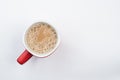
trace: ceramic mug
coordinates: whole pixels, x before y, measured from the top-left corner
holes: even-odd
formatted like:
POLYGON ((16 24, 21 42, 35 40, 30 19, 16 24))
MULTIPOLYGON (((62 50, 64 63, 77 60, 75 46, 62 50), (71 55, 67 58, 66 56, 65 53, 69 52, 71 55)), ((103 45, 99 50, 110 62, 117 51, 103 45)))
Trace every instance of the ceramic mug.
POLYGON ((28 28, 26 30, 23 37, 23 43, 25 47, 25 51, 17 58, 17 62, 21 64, 23 64, 27 61, 33 56, 40 57, 40 58, 44 58, 50 55, 56 50, 60 43, 60 35, 59 35, 57 30, 51 25, 49 23, 43 22, 37 22, 35 23, 28 28), (40 25, 42 23, 50 25, 55 31, 57 35, 57 42, 54 48, 49 52, 40 54, 41 53, 37 54, 28 48, 28 45, 25 40, 26 40, 26 35, 29 29, 35 25, 39 23, 40 25))

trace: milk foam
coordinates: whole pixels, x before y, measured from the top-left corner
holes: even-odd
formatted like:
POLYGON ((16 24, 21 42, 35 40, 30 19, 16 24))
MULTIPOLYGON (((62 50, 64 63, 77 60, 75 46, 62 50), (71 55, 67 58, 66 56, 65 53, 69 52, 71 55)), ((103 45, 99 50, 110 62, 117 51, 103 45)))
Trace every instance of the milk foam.
POLYGON ((29 48, 33 51, 37 53, 45 53, 49 52, 56 46, 57 40, 57 35, 55 30, 49 25, 45 23, 38 23, 36 24, 35 24, 31 27, 29 28, 26 34, 26 42, 29 48))

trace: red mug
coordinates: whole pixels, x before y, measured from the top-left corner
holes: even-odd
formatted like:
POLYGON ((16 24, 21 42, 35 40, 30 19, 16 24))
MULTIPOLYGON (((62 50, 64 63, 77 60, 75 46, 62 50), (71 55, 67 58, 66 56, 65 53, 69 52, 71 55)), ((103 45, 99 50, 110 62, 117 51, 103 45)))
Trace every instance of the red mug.
POLYGON ((23 43, 25 47, 25 51, 17 58, 17 62, 20 64, 23 64, 27 61, 33 56, 44 58, 50 55, 56 50, 60 43, 60 37, 57 30, 52 26, 49 24, 45 22, 38 22, 36 23, 35 23, 28 28, 25 32, 23 38, 23 43), (37 24, 41 24, 42 23, 50 25, 50 27, 51 27, 56 31, 57 37, 57 42, 54 48, 49 52, 40 54, 39 52, 39 54, 35 52, 34 52, 30 49, 29 48, 27 43, 26 42, 26 33, 29 31, 27 30, 37 24))

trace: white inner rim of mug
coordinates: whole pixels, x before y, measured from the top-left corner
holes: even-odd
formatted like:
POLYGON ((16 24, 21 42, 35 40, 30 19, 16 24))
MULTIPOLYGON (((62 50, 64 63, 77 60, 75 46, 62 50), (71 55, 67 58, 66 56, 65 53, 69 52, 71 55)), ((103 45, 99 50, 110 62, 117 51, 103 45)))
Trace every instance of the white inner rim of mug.
POLYGON ((59 45, 60 41, 60 37, 57 30, 52 26, 49 24, 45 22, 37 22, 35 23, 28 28, 27 29, 24 34, 23 41, 25 47, 29 52, 35 56, 40 57, 45 57, 53 53, 59 45), (50 27, 51 27, 56 31, 57 37, 57 42, 55 46, 50 52, 44 53, 39 53, 35 52, 31 49, 29 48, 27 43, 26 40, 26 35, 28 34, 26 34, 31 27, 34 27, 32 26, 39 23, 40 25, 42 23, 50 25, 50 27))

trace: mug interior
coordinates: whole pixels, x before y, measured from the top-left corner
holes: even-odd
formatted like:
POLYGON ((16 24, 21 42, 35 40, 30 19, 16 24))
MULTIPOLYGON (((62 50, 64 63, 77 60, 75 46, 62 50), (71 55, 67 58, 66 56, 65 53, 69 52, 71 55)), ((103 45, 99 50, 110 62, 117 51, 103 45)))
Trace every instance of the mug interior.
POLYGON ((33 55, 39 57, 44 57, 48 56, 54 52, 58 46, 60 42, 60 37, 57 30, 52 26, 49 24, 45 22, 38 22, 36 23, 35 23, 28 28, 25 32, 23 38, 23 43, 26 49, 33 55), (36 52, 29 48, 29 47, 26 41, 26 37, 28 30, 32 27, 34 27, 34 25, 39 24, 44 24, 42 23, 49 25, 50 25, 50 27, 54 29, 56 33, 57 37, 57 42, 54 48, 49 52, 44 53, 40 53, 36 52))

